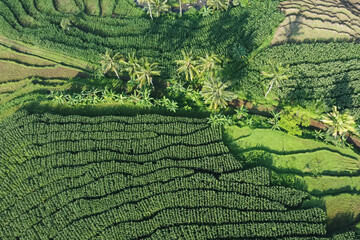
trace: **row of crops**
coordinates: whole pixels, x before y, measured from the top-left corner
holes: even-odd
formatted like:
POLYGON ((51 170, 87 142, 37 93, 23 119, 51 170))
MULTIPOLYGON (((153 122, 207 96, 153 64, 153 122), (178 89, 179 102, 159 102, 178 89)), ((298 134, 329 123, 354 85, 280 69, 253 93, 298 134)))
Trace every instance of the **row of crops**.
MULTIPOLYGON (((252 238, 275 239, 326 239, 325 212, 319 208, 300 209, 301 202, 309 196, 305 192, 280 186, 271 186, 269 169, 261 167, 246 169, 232 155, 222 141, 221 128, 207 126, 205 119, 153 115, 88 117, 75 115, 35 114, 22 110, 2 122, 0 128, 0 160, 1 167, 0 178, 0 239, 248 239, 252 238)), ((351 239, 348 235, 339 235, 336 239, 351 239)))
POLYGON ((288 100, 294 100, 303 103, 314 101, 319 101, 323 102, 330 107, 335 105, 343 109, 349 109, 352 114, 356 117, 360 117, 360 94, 360 70, 359 66, 360 56, 360 49, 357 43, 344 43, 337 43, 286 44, 272 47, 257 56, 240 74, 239 78, 241 88, 245 91, 254 92, 262 92, 266 82, 259 73, 269 66, 269 62, 276 63, 290 64, 290 71, 286 74, 290 77, 281 83, 277 93, 288 100), (264 85, 258 84, 263 82, 264 85))
POLYGON ((231 51, 235 43, 244 45, 248 50, 252 50, 262 44, 265 38, 269 36, 274 28, 285 18, 277 9, 278 1, 255 1, 247 8, 236 7, 224 13, 218 13, 204 18, 196 17, 196 20, 186 17, 175 19, 164 18, 154 21, 150 20, 148 16, 130 0, 115 1, 118 3, 113 11, 115 15, 111 17, 94 16, 90 14, 87 6, 96 6, 100 2, 108 1, 84 1, 85 5, 78 1, 70 0, 65 2, 71 2, 80 6, 75 16, 58 11, 54 3, 63 1, 21 0, 0 0, 0 33, 8 37, 24 41, 71 55, 93 62, 98 62, 100 53, 104 53, 107 48, 119 51, 124 54, 137 51, 137 55, 151 58, 164 68, 163 74, 172 74, 174 70, 173 61, 181 56, 180 49, 191 49, 195 55, 204 55, 207 51, 230 57, 231 51), (69 22, 66 27, 61 24, 65 21, 69 22))

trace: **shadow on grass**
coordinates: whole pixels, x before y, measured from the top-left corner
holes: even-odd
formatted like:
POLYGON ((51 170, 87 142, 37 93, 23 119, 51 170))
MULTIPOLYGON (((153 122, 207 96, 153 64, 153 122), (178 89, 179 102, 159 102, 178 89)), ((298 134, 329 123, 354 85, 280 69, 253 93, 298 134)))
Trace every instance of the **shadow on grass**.
POLYGON ((73 106, 62 104, 58 104, 50 101, 44 102, 40 102, 36 101, 31 103, 30 103, 22 108, 30 113, 50 113, 62 115, 66 116, 69 115, 96 116, 114 115, 119 116, 135 116, 139 114, 158 114, 168 116, 174 116, 196 118, 202 118, 209 117, 210 113, 206 111, 194 110, 178 110, 177 112, 173 112, 160 107, 155 107, 149 108, 138 106, 131 104, 122 104, 118 103, 110 104, 106 103, 102 104, 90 105, 77 105, 73 106))
POLYGON ((321 191, 316 189, 311 191, 310 193, 313 195, 321 197, 322 196, 327 196, 331 195, 335 196, 341 194, 347 193, 351 194, 355 194, 360 195, 360 189, 359 191, 356 187, 346 186, 345 187, 337 188, 331 188, 324 190, 321 191))
POLYGON ((331 152, 336 153, 344 157, 350 158, 356 160, 357 160, 357 158, 351 155, 346 154, 336 150, 326 147, 317 148, 313 149, 306 150, 288 151, 282 151, 274 150, 264 146, 260 145, 258 145, 258 146, 246 148, 243 152, 257 150, 267 151, 266 152, 278 155, 288 155, 306 153, 311 153, 323 150, 331 152))
MULTIPOLYGON (((297 176, 293 173, 284 173, 280 170, 273 166, 274 163, 272 154, 262 149, 249 149, 245 147, 240 147, 234 140, 230 135, 224 132, 223 137, 223 141, 230 151, 238 161, 240 161, 244 168, 251 168, 259 166, 263 166, 267 168, 271 171, 271 185, 279 185, 297 189, 305 191, 307 190, 307 186, 304 180, 297 176)), ((290 171, 298 171, 300 170, 294 169, 290 169, 290 171)), ((285 170, 289 171, 289 169, 285 170)))
POLYGON ((327 230, 329 233, 344 232, 344 231, 352 229, 354 226, 354 224, 360 220, 360 216, 359 214, 356 218, 354 215, 354 213, 350 212, 347 212, 343 213, 339 213, 334 216, 335 217, 329 218, 328 218, 326 222, 327 226, 327 230))

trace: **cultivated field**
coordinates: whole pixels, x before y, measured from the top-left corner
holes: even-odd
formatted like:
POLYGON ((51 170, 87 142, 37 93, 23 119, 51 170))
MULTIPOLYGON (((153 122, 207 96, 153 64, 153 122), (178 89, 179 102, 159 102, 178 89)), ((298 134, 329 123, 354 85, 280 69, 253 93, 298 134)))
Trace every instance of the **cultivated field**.
POLYGON ((20 111, 2 123, 0 136, 1 148, 0 162, 2 166, 0 175, 1 185, 0 218, 2 223, 0 237, 4 239, 26 238, 31 239, 73 239, 77 238, 110 239, 126 238, 131 239, 165 239, 169 236, 187 239, 218 239, 222 238, 275 237, 279 239, 288 236, 320 236, 326 233, 324 222, 326 213, 316 208, 299 210, 298 206, 308 197, 307 193, 289 188, 271 185, 269 171, 265 168, 243 169, 242 165, 234 158, 223 143, 220 128, 210 128, 205 119, 170 117, 155 115, 141 115, 133 117, 101 116, 103 117, 66 116, 47 114, 30 114, 25 111, 20 111))
MULTIPOLYGON (((301 189, 308 191, 311 195, 320 198, 319 205, 325 209, 329 218, 328 223, 328 229, 332 231, 336 231, 345 227, 354 225, 354 223, 359 222, 360 214, 360 178, 359 174, 360 162, 360 156, 352 150, 338 148, 321 142, 290 136, 285 133, 268 129, 255 129, 232 127, 225 132, 231 137, 237 153, 243 160, 245 165, 262 165, 274 170, 281 176, 291 177, 295 179, 289 182, 301 189)), ((273 181, 278 183, 278 178, 273 175, 273 181)))
MULTIPOLYGON (((25 103, 35 100, 44 99, 50 92, 50 90, 61 90, 69 87, 67 80, 80 77, 88 77, 89 73, 84 69, 68 66, 67 63, 72 64, 72 60, 65 58, 60 62, 57 60, 58 56, 53 55, 49 52, 20 44, 16 42, 0 36, 0 120, 20 107, 25 103)), ((78 63, 79 67, 84 66, 80 60, 78 63)))
POLYGON ((357 43, 333 43, 287 44, 276 46, 269 48, 257 56, 239 75, 239 87, 245 91, 257 92, 260 96, 267 88, 264 79, 259 73, 265 69, 272 63, 276 63, 289 64, 288 79, 281 82, 278 88, 275 90, 277 95, 288 100, 305 105, 316 102, 321 105, 325 106, 329 109, 333 106, 337 106, 343 110, 348 109, 355 118, 360 118, 360 67, 359 63, 360 59, 360 49, 357 43))
MULTIPOLYGON (((360 228, 360 155, 349 148, 342 148, 314 140, 326 134, 307 129, 297 121, 298 113, 285 115, 284 109, 303 111, 296 104, 303 106, 312 118, 318 119, 334 106, 347 111, 360 122, 360 47, 353 40, 360 37, 360 3, 352 0, 232 0, 197 1, 199 5, 208 5, 200 10, 192 8, 180 15, 177 11, 178 0, 169 0, 176 11, 164 11, 156 17, 155 11, 164 8, 166 1, 146 0, 139 6, 132 0, 0 0, 0 240, 57 239, 61 240, 84 239, 222 240, 239 239, 262 240, 359 240, 360 228), (272 112, 273 118, 255 115, 244 107, 233 109, 232 102, 247 102, 254 107, 260 102, 279 112, 272 112), (288 126, 301 129, 307 139, 295 137, 272 129, 287 130, 288 126), (316 43, 328 39, 338 39, 337 43, 316 43), (311 43, 281 43, 293 41, 316 41, 311 43), (148 9, 151 4, 155 17, 148 9)), ((358 123, 341 112, 347 131, 355 134, 358 123)), ((330 120, 328 137, 337 132, 330 120)), ((188 9, 187 3, 196 0, 182 0, 184 9, 188 9)), ((345 143, 333 136, 333 144, 345 143)))
POLYGON ((272 44, 277 44, 287 42, 301 42, 305 40, 333 40, 335 39, 352 40, 360 38, 360 3, 356 0, 288 0, 280 3, 280 8, 286 15, 285 19, 278 28, 272 41, 272 44))
POLYGON ((225 14, 216 14, 193 21, 181 18, 173 20, 165 18, 161 21, 153 21, 145 15, 144 11, 131 0, 111 1, 78 1, 72 0, 66 1, 28 0, 0 0, 0 33, 10 38, 25 41, 58 52, 64 53, 94 63, 99 63, 99 54, 103 54, 108 49, 112 49, 126 55, 135 51, 138 57, 147 57, 159 63, 162 67, 162 73, 164 77, 175 74, 175 65, 174 60, 181 56, 181 49, 192 50, 195 55, 203 55, 207 52, 213 52, 223 56, 230 56, 235 42, 243 44, 249 51, 258 47, 271 33, 273 28, 277 26, 283 19, 283 15, 277 11, 278 1, 264 2, 257 2, 246 8, 232 8, 225 14), (76 18, 68 12, 78 13, 76 18), (115 17, 105 17, 111 12, 115 17), (106 4, 107 8, 101 7, 106 4))

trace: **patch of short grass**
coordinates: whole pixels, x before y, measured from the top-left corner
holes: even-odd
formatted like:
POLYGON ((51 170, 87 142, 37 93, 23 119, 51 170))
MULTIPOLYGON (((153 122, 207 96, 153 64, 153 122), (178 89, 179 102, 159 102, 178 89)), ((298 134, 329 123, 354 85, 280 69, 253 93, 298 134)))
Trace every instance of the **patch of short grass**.
POLYGON ((268 129, 251 129, 247 127, 241 128, 233 126, 226 129, 226 132, 244 152, 254 150, 263 150, 269 153, 271 157, 273 166, 276 168, 296 172, 312 173, 316 174, 326 172, 337 172, 341 173, 346 172, 350 173, 357 172, 360 168, 360 156, 350 148, 341 148, 318 141, 296 137, 280 131, 268 129))
POLYGON ((24 63, 25 64, 36 66, 52 66, 55 64, 52 62, 35 56, 24 54, 19 52, 13 51, 7 48, 3 47, 3 50, 0 49, 0 59, 11 60, 12 60, 24 63))
POLYGON ((279 131, 268 129, 251 129, 247 127, 242 128, 235 126, 225 128, 225 135, 229 136, 230 146, 241 159, 250 163, 264 165, 270 168, 274 171, 272 180, 273 184, 278 184, 293 187, 307 191, 315 197, 306 204, 312 205, 312 200, 316 204, 321 203, 321 207, 325 209, 329 218, 328 227, 329 231, 333 232, 355 224, 360 216, 360 177, 358 174, 360 171, 360 156, 350 148, 340 148, 317 141, 309 139, 304 139, 279 131))
POLYGON ((0 83, 10 81, 17 80, 21 80, 29 77, 34 76, 45 78, 73 78, 81 75, 81 71, 75 69, 57 65, 58 66, 36 67, 32 67, 21 64, 15 62, 4 60, 0 60, 0 72, 2 73, 0 76, 0 83))
POLYGON ((99 16, 100 14, 100 10, 99 1, 97 0, 84 0, 86 12, 90 15, 92 15, 99 16))

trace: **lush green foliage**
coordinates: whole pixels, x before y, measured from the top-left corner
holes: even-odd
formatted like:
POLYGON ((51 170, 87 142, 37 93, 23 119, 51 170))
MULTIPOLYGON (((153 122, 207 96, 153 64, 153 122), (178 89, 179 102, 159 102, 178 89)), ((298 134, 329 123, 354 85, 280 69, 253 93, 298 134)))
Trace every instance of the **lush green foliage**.
POLYGON ((359 94, 360 90, 359 77, 360 69, 359 71, 360 49, 358 43, 344 43, 322 43, 300 44, 288 44, 272 47, 259 54, 254 60, 250 62, 246 69, 240 72, 236 81, 240 90, 250 95, 262 95, 267 86, 267 82, 262 81, 260 72, 269 65, 269 61, 273 63, 281 63, 290 65, 288 79, 284 80, 279 88, 273 91, 283 100, 299 102, 303 105, 307 105, 316 101, 326 104, 329 110, 334 106, 338 106, 341 110, 348 109, 350 114, 358 119, 360 116, 360 101, 359 94))
POLYGON ((335 138, 339 135, 339 136, 343 136, 349 131, 354 133, 357 131, 354 127, 355 123, 354 118, 347 113, 348 112, 342 113, 342 114, 338 111, 336 106, 334 106, 331 113, 329 113, 326 117, 325 115, 321 121, 329 126, 329 129, 335 138))
POLYGON ((298 209, 299 204, 308 196, 305 192, 284 187, 270 185, 270 173, 266 168, 243 169, 242 165, 230 154, 228 149, 223 143, 220 127, 210 127, 204 119, 150 115, 138 115, 134 117, 116 116, 88 117, 76 115, 30 114, 24 110, 0 123, 0 144, 5 147, 0 149, 1 181, 0 220, 4 223, 1 227, 0 237, 6 239, 21 238, 34 239, 43 238, 66 239, 91 237, 110 239, 126 239, 145 238, 168 239, 169 234, 175 237, 183 236, 185 230, 187 239, 269 237, 278 238, 296 236, 323 236, 326 232, 324 222, 326 213, 319 208, 298 209))
POLYGON ((192 50, 194 54, 203 56, 207 51, 229 57, 234 44, 239 43, 252 50, 261 45, 265 38, 271 34, 272 29, 278 25, 284 16, 276 9, 279 1, 253 1, 251 5, 245 8, 239 7, 232 8, 225 12, 215 14, 203 18, 198 15, 173 19, 164 18, 153 21, 145 15, 141 8, 136 7, 132 0, 122 0, 114 7, 114 17, 98 17, 100 7, 96 5, 96 1, 86 1, 84 6, 81 0, 77 5, 79 13, 75 16, 63 13, 55 9, 52 1, 12 0, 0 0, 0 33, 11 38, 25 41, 40 46, 49 48, 96 63, 100 61, 99 54, 105 53, 107 48, 117 51, 124 55, 136 51, 139 57, 147 57, 153 62, 158 62, 163 69, 162 71, 164 78, 175 74, 176 67, 174 61, 181 56, 181 49, 192 50), (64 30, 64 23, 68 22, 64 30))
MULTIPOLYGON (((241 163, 246 166, 264 166, 275 171, 271 173, 271 183, 286 186, 293 187, 307 191, 318 198, 311 204, 312 200, 306 201, 303 206, 316 206, 325 208, 329 219, 327 220, 328 230, 332 232, 341 231, 359 221, 360 212, 359 177, 359 162, 360 158, 356 151, 346 148, 337 147, 317 141, 309 139, 304 139, 281 132, 269 129, 261 129, 239 128, 235 126, 227 127, 225 136, 229 136, 228 143, 232 150, 238 154, 239 158, 243 160, 241 163)), ((354 237, 349 237, 349 239, 357 239, 354 237)))

